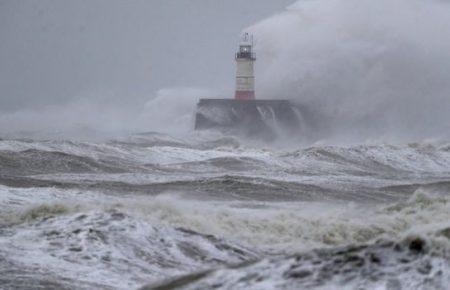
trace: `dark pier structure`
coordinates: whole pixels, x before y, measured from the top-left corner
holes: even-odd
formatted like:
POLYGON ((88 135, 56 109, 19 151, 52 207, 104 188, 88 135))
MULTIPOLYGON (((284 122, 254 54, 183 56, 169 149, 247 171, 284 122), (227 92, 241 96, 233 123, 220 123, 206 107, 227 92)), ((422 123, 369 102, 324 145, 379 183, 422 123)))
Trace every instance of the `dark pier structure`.
POLYGON ((197 108, 195 123, 195 130, 215 129, 222 132, 261 138, 266 139, 272 139, 281 134, 295 134, 299 132, 301 117, 299 109, 297 108, 287 100, 247 100, 225 99, 200 99, 197 108))

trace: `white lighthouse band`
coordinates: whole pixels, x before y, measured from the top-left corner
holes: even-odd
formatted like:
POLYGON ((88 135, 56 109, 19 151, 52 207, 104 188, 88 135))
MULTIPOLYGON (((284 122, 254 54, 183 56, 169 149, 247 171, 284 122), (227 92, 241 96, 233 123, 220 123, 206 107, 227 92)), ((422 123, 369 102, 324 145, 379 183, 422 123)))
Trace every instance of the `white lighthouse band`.
POLYGON ((254 67, 254 63, 256 60, 255 54, 253 51, 253 37, 246 33, 245 32, 239 45, 239 49, 235 56, 236 62, 236 86, 235 99, 242 100, 251 100, 255 99, 255 86, 254 67))

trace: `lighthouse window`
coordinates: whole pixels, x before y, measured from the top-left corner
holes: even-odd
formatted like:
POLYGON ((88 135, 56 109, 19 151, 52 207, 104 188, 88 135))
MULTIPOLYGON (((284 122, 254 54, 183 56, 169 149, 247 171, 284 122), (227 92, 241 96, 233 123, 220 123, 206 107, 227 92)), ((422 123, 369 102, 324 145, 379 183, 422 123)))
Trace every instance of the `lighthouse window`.
POLYGON ((242 46, 241 48, 241 52, 250 52, 250 47, 248 46, 242 46))

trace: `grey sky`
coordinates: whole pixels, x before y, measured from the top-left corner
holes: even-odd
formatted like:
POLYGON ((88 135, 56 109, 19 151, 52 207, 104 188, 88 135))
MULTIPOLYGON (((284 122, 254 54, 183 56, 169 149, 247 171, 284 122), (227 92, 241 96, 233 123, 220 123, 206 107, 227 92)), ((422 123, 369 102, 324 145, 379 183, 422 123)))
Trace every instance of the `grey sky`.
POLYGON ((240 30, 283 9, 294 0, 150 0, 146 1, 140 0, 0 0, 0 111, 11 111, 64 103, 78 97, 107 98, 126 103, 140 102, 151 97, 159 88, 184 86, 193 87, 205 87, 225 91, 233 88, 234 65, 232 57, 240 30))

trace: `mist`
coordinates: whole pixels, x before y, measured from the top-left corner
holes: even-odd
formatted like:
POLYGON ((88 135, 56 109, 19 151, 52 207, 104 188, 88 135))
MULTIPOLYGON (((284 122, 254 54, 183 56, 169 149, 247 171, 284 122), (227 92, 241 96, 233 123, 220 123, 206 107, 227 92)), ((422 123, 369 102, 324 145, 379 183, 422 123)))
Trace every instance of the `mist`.
MULTIPOLYGON (((181 91, 180 99, 193 89, 220 92, 224 95, 230 95, 234 89, 234 50, 242 28, 284 9, 292 0, 273 1, 269 0, 228 1, 190 0, 156 0, 152 1, 90 0, 68 1, 46 0, 39 1, 21 0, 0 0, 0 136, 16 132, 44 131, 59 132, 71 135, 80 128, 86 128, 90 130, 114 132, 130 131, 137 127, 143 130, 152 130, 158 121, 136 125, 141 115, 145 115, 145 107, 148 102, 168 91, 181 91)), ((152 108, 160 112, 176 105, 170 100, 159 104, 160 108, 152 108)), ((171 126, 156 128, 161 131, 171 130, 171 126)))
POLYGON ((256 36, 258 57, 257 85, 258 95, 264 98, 285 98, 294 100, 313 116, 309 121, 310 132, 305 132, 315 140, 333 140, 337 142, 388 141, 412 141, 448 138, 450 126, 450 43, 447 38, 450 33, 450 3, 445 1, 419 0, 318 0, 314 1, 300 1, 288 7, 286 11, 275 15, 248 28, 256 36))
POLYGON ((232 3, 219 5, 219 9, 207 1, 134 1, 127 5, 119 1, 74 2, 67 6, 47 0, 34 3, 23 1, 1 3, 4 26, 0 30, 5 41, 0 45, 3 67, 0 71, 1 135, 43 132, 61 136, 100 135, 111 136, 143 131, 156 131, 174 134, 192 134, 196 101, 202 97, 232 98, 234 88, 234 53, 240 32, 247 31, 253 33, 256 40, 256 97, 266 99, 290 99, 299 105, 304 113, 303 123, 295 139, 307 143, 407 142, 448 139, 450 129, 450 44, 447 39, 450 32, 450 2, 434 0, 302 0, 283 8, 291 2, 254 1, 238 8, 232 3))

